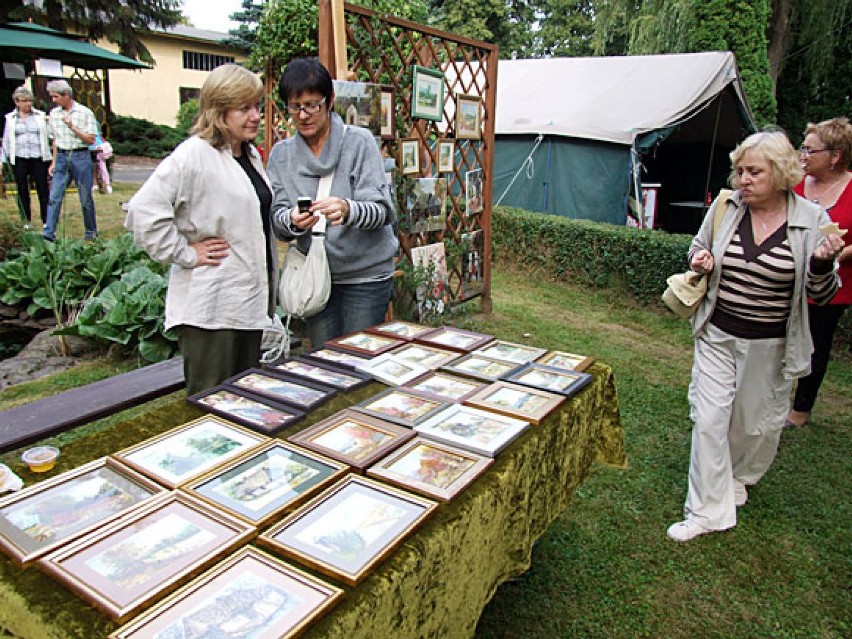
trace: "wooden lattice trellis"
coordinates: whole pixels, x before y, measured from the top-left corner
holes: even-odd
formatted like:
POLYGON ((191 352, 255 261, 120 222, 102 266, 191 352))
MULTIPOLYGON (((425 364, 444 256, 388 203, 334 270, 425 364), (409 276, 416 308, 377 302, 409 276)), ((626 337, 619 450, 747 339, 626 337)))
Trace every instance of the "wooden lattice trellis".
MULTIPOLYGON (((456 303, 481 295, 483 311, 491 311, 491 219, 494 118, 498 49, 494 45, 459 36, 350 4, 344 4, 345 54, 339 56, 335 42, 341 40, 329 0, 319 0, 319 48, 321 60, 335 77, 373 83, 393 87, 397 139, 382 141, 383 152, 389 157, 398 158, 400 138, 415 138, 420 142, 420 177, 438 176, 436 140, 455 137, 455 154, 453 171, 441 175, 447 178, 448 192, 447 224, 445 230, 410 234, 404 224, 400 226, 399 240, 405 255, 409 259, 411 247, 442 241, 447 245, 447 262, 451 299, 456 303), (444 91, 443 120, 433 121, 411 118, 412 69, 415 65, 443 72, 444 91), (458 139, 455 103, 457 93, 477 97, 482 101, 481 140, 458 139), (482 261, 482 278, 472 287, 462 274, 464 235, 478 230, 483 230, 482 261), (483 169, 482 212, 469 216, 465 212, 465 177, 468 170, 483 169)), ((276 80, 267 68, 266 81, 267 100, 266 141, 267 147, 274 141, 277 133, 286 127, 284 116, 276 100, 276 80)), ((405 211, 400 188, 398 189, 398 211, 405 211)))

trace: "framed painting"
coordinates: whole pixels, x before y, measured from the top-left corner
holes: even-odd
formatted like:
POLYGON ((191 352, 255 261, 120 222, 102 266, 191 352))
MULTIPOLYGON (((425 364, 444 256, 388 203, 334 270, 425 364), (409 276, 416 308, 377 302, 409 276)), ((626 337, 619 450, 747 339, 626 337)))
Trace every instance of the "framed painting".
POLYGON ((304 412, 308 411, 324 403, 336 394, 336 390, 330 387, 295 377, 279 374, 275 374, 259 369, 249 369, 237 375, 225 380, 223 384, 292 406, 304 412))
POLYGON ((503 360, 499 360, 483 356, 475 352, 463 356, 442 367, 442 370, 467 376, 486 381, 493 382, 510 373, 520 366, 514 363, 503 360))
POLYGON ((400 171, 402 175, 420 175, 420 153, 419 140, 415 138, 410 139, 404 139, 400 140, 400 154, 399 161, 400 171))
POLYGON ((202 409, 236 422, 267 435, 272 436, 304 417, 305 413, 290 406, 276 402, 227 386, 217 386, 186 398, 188 402, 202 409))
POLYGON ((537 425, 552 411, 556 408, 565 400, 564 396, 539 389, 510 383, 501 380, 490 385, 467 399, 465 403, 472 406, 525 420, 537 425))
POLYGON ((462 295, 466 298, 481 293, 484 289, 484 232, 480 229, 469 233, 462 234, 462 267, 462 295))
POLYGON ((380 134, 382 139, 387 140, 394 140, 396 136, 395 106, 395 92, 393 86, 382 85, 380 96, 380 134))
POLYGON ((327 347, 343 350, 366 356, 373 357, 387 352, 404 344, 405 341, 397 338, 385 335, 379 335, 365 331, 359 331, 329 340, 325 343, 327 347))
POLYGON ((388 385, 395 386, 401 385, 425 374, 429 369, 405 359, 398 358, 390 352, 372 359, 359 367, 358 370, 370 375, 375 379, 388 385))
POLYGON ((242 637, 256 639, 292 639, 334 606, 344 594, 341 589, 308 574, 256 548, 245 547, 110 635, 108 639, 162 639, 199 636, 200 631, 207 637, 242 637))
POLYGON ((438 139, 436 143, 436 164, 437 172, 451 172, 454 170, 455 148, 455 140, 451 138, 446 138, 442 139, 438 139))
POLYGON ((370 357, 358 355, 348 351, 343 351, 324 347, 308 352, 301 356, 306 359, 312 359, 339 367, 354 370, 359 365, 369 361, 370 357))
POLYGON ((458 404, 453 404, 415 427, 416 432, 426 437, 489 457, 494 457, 506 446, 531 425, 526 421, 458 404))
POLYGON ((536 360, 539 363, 554 367, 580 372, 584 371, 595 362, 595 357, 581 355, 555 350, 551 350, 536 360))
POLYGON ((465 175, 465 212, 468 217, 481 213, 483 209, 483 172, 481 168, 468 171, 465 175))
POLYGON ((444 401, 421 396, 409 389, 399 388, 393 388, 368 399, 353 407, 354 409, 384 420, 388 420, 406 427, 410 428, 427 419, 445 406, 444 401))
POLYGON ((478 477, 493 463, 493 459, 451 446, 423 438, 417 437, 378 462, 367 470, 367 475, 440 501, 449 501, 464 489, 478 477))
POLYGON ((547 349, 540 348, 501 340, 495 340, 489 344, 476 350, 477 353, 485 357, 502 360, 516 364, 524 364, 533 361, 547 352, 547 349))
POLYGON ((39 567, 115 621, 123 622, 160 597, 179 586, 184 580, 219 560, 222 556, 248 540, 254 533, 253 527, 225 513, 213 509, 190 496, 180 492, 172 492, 153 501, 112 525, 99 530, 39 560, 39 567))
POLYGON ((418 343, 409 343, 398 348, 390 352, 396 359, 415 364, 425 368, 435 370, 459 357, 460 351, 449 350, 418 343))
POLYGON ((306 379, 315 381, 342 391, 356 389, 371 382, 373 378, 354 370, 343 370, 329 364, 322 364, 318 362, 299 358, 272 365, 273 370, 284 372, 306 379))
POLYGON ((450 326, 443 326, 433 331, 416 339, 416 341, 428 345, 445 348, 462 352, 469 352, 481 347, 493 340, 494 336, 461 329, 450 326))
POLYGON ((345 124, 365 128, 372 132, 376 136, 380 135, 382 122, 381 115, 381 104, 382 86, 375 84, 353 81, 333 80, 333 86, 334 96, 333 109, 341 118, 345 124))
POLYGON ((438 371, 434 371, 403 386, 409 388, 419 394, 448 403, 460 403, 478 391, 486 387, 486 384, 470 379, 463 378, 438 371))
POLYGON ((112 457, 170 488, 174 488, 204 474, 213 468, 229 461, 268 441, 268 438, 232 423, 211 415, 207 415, 116 453, 112 457))
POLYGON ((414 64, 413 69, 411 111, 411 118, 420 118, 439 122, 443 117, 444 95, 444 75, 439 71, 420 66, 414 64))
POLYGON ((165 491, 164 487, 111 458, 100 458, 0 499, 0 549, 17 564, 25 569, 38 558, 79 537, 107 524, 165 491))
POLYGON ((437 502, 398 489, 364 477, 350 475, 322 493, 274 527, 260 535, 259 542, 352 587, 363 581, 372 569, 385 560, 401 542, 437 508, 437 502))
POLYGON ((411 430, 390 422, 372 417, 362 412, 351 409, 346 409, 290 437, 290 442, 342 462, 362 472, 370 465, 414 436, 411 430))
POLYGON ((247 455, 214 470, 202 477, 181 487, 184 491, 257 527, 263 526, 280 513, 292 510, 323 488, 337 480, 348 471, 348 467, 344 464, 280 441, 271 441, 247 455))
POLYGON ((481 121, 482 99, 477 96, 457 93, 456 96, 456 138, 460 139, 477 140, 481 139, 481 121))
POLYGON ((391 336, 399 339, 410 340, 414 339, 435 330, 435 327, 399 320, 394 320, 377 325, 366 330, 370 332, 391 336))
POLYGON ((527 364, 504 376, 504 380, 550 391, 569 397, 575 394, 587 385, 591 380, 591 374, 552 367, 534 362, 527 364))

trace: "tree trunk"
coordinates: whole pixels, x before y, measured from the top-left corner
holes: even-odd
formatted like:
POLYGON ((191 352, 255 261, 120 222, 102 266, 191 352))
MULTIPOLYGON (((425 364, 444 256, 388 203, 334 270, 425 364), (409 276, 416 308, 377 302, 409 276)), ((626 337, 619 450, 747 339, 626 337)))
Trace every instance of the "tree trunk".
POLYGON ((785 53, 788 48, 790 40, 789 26, 793 0, 772 0, 772 12, 768 32, 768 58, 770 65, 770 76, 773 83, 773 92, 777 85, 777 81, 783 69, 783 62, 785 53))

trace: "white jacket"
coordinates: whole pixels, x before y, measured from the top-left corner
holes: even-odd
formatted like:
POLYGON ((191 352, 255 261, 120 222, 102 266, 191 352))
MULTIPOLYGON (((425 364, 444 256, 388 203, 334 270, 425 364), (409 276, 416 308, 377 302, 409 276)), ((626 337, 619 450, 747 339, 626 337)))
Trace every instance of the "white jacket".
MULTIPOLYGON (((132 231, 135 243, 142 248, 156 261, 171 264, 166 304, 166 329, 182 324, 207 329, 262 330, 270 326, 270 286, 259 200, 248 176, 233 158, 230 147, 218 150, 199 137, 192 137, 181 144, 159 166, 128 203, 125 227, 132 231), (216 266, 195 267, 197 254, 190 244, 210 237, 221 237, 230 244, 229 255, 216 266)), ((251 161, 257 172, 267 180, 259 154, 251 146, 251 161)), ((275 237, 270 231, 270 243, 275 257, 275 237)))
MULTIPOLYGON (((18 111, 15 109, 5 115, 5 123, 2 142, 3 158, 14 166, 16 157, 16 145, 15 122, 18 117, 18 111)), ((48 136, 46 115, 43 111, 33 108, 32 111, 38 128, 40 141, 41 153, 43 161, 52 161, 52 150, 48 136)))

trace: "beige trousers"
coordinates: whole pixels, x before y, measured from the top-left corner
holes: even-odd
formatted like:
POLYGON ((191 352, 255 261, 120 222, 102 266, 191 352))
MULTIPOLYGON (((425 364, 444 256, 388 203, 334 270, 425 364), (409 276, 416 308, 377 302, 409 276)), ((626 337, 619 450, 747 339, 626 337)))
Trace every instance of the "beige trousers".
POLYGON ((737 516, 734 495, 734 478, 747 485, 756 484, 769 468, 775 457, 784 422, 789 409, 793 380, 786 380, 781 372, 785 346, 785 338, 751 340, 734 337, 709 323, 703 334, 696 338, 692 376, 689 392, 690 416, 694 424, 689 474, 689 486, 685 506, 686 514, 707 529, 722 530, 736 526, 737 516))

